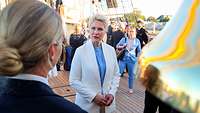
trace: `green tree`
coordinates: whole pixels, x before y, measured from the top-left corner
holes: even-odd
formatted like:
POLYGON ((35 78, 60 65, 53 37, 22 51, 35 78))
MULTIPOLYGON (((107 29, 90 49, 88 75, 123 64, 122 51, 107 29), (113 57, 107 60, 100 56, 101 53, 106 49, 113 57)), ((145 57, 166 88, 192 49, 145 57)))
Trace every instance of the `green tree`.
POLYGON ((135 11, 134 11, 131 13, 130 13, 123 15, 127 18, 128 22, 133 24, 136 25, 137 21, 137 20, 142 19, 142 20, 146 20, 145 16, 141 14, 141 11, 137 10, 135 11))
POLYGON ((157 20, 159 22, 168 22, 170 20, 171 16, 167 15, 162 15, 158 17, 157 20))
POLYGON ((143 15, 139 15, 141 16, 139 18, 145 21, 146 19, 147 18, 143 15))
POLYGON ((157 22, 157 19, 155 17, 151 16, 147 18, 147 21, 152 22, 157 22))

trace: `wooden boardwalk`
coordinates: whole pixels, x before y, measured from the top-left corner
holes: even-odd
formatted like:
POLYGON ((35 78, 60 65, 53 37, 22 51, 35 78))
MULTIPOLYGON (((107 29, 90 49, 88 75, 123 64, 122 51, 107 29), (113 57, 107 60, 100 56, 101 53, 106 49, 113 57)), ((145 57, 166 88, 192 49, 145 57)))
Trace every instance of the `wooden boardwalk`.
MULTIPOLYGON (((134 91, 133 94, 130 94, 128 93, 127 76, 125 76, 121 78, 120 82, 120 86, 116 94, 116 105, 117 111, 114 113, 143 113, 144 103, 144 89, 138 81, 135 81, 134 87, 134 91)), ((49 82, 53 90, 58 94, 66 98, 66 99, 71 101, 74 102, 75 96, 75 91, 69 86, 68 81, 68 72, 61 71, 58 76, 49 78, 49 82)))

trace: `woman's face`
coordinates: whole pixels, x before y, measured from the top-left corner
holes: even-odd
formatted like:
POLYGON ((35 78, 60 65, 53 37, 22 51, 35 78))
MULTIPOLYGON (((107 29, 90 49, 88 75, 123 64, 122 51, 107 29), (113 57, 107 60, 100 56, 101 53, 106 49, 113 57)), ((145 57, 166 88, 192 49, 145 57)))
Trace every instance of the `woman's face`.
POLYGON ((106 32, 104 23, 99 21, 95 21, 91 24, 90 29, 90 37, 93 43, 94 42, 101 42, 103 39, 106 32))
POLYGON ((136 37, 136 29, 134 28, 130 28, 128 31, 128 36, 129 34, 130 38, 132 38, 136 37))

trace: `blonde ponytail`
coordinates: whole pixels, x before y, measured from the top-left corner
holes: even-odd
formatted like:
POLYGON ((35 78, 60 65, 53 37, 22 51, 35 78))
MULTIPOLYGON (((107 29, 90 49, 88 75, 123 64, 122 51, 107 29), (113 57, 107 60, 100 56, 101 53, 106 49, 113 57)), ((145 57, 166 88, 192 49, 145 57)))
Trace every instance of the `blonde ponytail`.
POLYGON ((7 76, 15 76, 15 75, 20 73, 23 69, 23 64, 21 60, 21 58, 17 50, 17 49, 6 47, 5 45, 1 44, 0 47, 0 74, 3 74, 7 76))

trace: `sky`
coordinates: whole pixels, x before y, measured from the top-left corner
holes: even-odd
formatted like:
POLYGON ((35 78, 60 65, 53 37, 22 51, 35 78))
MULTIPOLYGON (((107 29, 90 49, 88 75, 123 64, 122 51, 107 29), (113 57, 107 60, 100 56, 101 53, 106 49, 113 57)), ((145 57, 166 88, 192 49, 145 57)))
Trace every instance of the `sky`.
POLYGON ((152 16, 157 17, 161 15, 161 14, 168 15, 173 15, 175 14, 177 10, 180 6, 183 0, 132 0, 134 5, 133 7, 136 8, 140 9, 142 12, 142 14, 148 17, 148 16, 152 16))
MULTIPOLYGON (((132 0, 133 5, 133 7, 138 9, 142 11, 142 15, 145 15, 146 17, 153 16, 157 18, 158 17, 161 15, 175 15, 176 12, 180 6, 183 0, 132 0)), ((65 11, 69 13, 67 14, 74 15, 73 17, 79 17, 76 15, 83 13, 87 16, 89 16, 91 15, 93 11, 91 9, 91 5, 90 7, 89 2, 92 0, 63 0, 64 4, 71 10, 65 11), (81 10, 80 6, 84 7, 81 10)), ((119 8, 118 13, 120 12, 123 13, 123 8, 119 8)), ((132 9, 132 7, 129 2, 129 9, 133 10, 132 9)), ((124 0, 122 1, 126 1, 130 2, 131 0, 124 0)), ((111 12, 106 9, 105 9, 107 13, 109 12, 111 12)), ((105 0, 101 0, 105 2, 103 3, 106 4, 105 0)), ((126 12, 128 9, 128 7, 126 7, 126 12)), ((116 10, 113 10, 113 12, 114 14, 116 10)), ((122 0, 117 0, 118 2, 122 0)))

